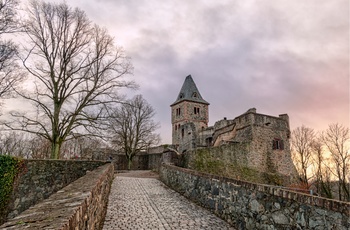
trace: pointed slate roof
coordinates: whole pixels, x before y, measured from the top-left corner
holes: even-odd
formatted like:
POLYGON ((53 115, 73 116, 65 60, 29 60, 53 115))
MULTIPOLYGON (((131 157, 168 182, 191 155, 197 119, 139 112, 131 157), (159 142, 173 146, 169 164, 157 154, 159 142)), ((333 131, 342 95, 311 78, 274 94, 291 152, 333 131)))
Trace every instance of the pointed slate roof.
POLYGON ((193 79, 191 75, 188 75, 185 80, 178 96, 176 100, 171 106, 183 101, 191 101, 205 104, 209 105, 209 103, 203 99, 193 79))

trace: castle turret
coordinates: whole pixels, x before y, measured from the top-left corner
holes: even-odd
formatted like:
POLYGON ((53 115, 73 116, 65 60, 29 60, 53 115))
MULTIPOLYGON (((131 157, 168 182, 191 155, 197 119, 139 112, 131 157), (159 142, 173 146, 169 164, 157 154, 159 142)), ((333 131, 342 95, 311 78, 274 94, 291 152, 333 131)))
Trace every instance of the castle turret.
POLYGON ((172 114, 171 112, 172 130, 172 141, 173 145, 183 145, 192 146, 195 139, 195 134, 200 130, 207 128, 209 119, 208 109, 209 103, 203 99, 191 75, 186 77, 186 78, 175 102, 171 106, 172 114))

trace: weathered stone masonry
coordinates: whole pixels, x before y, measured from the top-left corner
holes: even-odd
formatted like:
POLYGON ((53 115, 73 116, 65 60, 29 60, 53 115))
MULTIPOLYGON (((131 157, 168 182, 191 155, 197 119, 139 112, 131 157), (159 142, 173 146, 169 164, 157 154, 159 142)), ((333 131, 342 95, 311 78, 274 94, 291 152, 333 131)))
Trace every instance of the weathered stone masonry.
POLYGON ((28 229, 32 230, 43 229, 58 229, 62 230, 81 229, 89 229, 93 230, 102 228, 103 223, 106 212, 106 208, 111 185, 114 175, 113 164, 106 164, 90 172, 52 195, 47 199, 30 208, 14 218, 10 220, 0 227, 0 229, 17 229, 28 229))
POLYGON ((312 196, 282 189, 278 187, 251 183, 212 175, 198 172, 191 170, 163 164, 160 171, 160 176, 162 181, 171 188, 175 190, 204 207, 209 209, 222 218, 230 223, 238 229, 339 229, 343 230, 350 228, 350 207, 349 203, 312 196))
POLYGON ((91 161, 59 160, 24 160, 24 170, 20 175, 17 181, 12 194, 11 201, 8 208, 8 218, 12 218, 37 203, 47 198, 52 194, 56 192, 70 183, 85 175, 87 171, 91 171, 106 163, 105 161, 91 161))
MULTIPOLYGON (((195 83, 190 74, 186 78, 175 102, 171 106, 172 138, 172 144, 177 152, 181 154, 190 152, 194 152, 199 149, 210 147, 217 147, 225 145, 234 145, 238 143, 249 143, 249 150, 246 155, 246 157, 249 163, 248 167, 253 166, 254 169, 264 173, 274 173, 289 177, 297 178, 297 172, 291 158, 289 138, 290 140, 290 133, 289 118, 287 114, 282 114, 278 116, 273 116, 257 113, 255 108, 251 108, 246 112, 232 119, 225 118, 217 122, 212 126, 208 127, 209 115, 209 103, 203 99, 195 83)), ((224 152, 217 157, 225 155, 230 155, 230 152, 224 152)), ((248 165, 239 165, 245 167, 248 165)))
MULTIPOLYGON (((148 148, 147 152, 141 152, 134 156, 132 160, 131 170, 153 170, 158 171, 161 164, 161 162, 172 162, 172 151, 168 149, 168 145, 162 145, 160 146, 148 148)), ((116 172, 126 170, 128 170, 128 161, 124 153, 118 153, 112 149, 97 149, 95 150, 89 150, 90 153, 87 159, 92 160, 100 160, 102 161, 107 159, 114 164, 114 168, 116 172)))

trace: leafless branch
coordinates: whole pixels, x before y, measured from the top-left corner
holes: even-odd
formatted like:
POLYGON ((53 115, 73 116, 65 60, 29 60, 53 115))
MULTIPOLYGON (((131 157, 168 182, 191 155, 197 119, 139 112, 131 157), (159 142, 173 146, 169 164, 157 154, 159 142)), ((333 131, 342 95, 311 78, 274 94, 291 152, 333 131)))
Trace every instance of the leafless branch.
MULTIPOLYGON (((56 4, 33 0, 30 4, 28 10, 28 18, 23 26, 30 41, 27 48, 27 54, 22 59, 24 66, 35 85, 32 92, 18 92, 23 98, 31 102, 37 110, 37 115, 25 114, 16 117, 18 122, 6 125, 14 129, 21 129, 26 132, 37 133, 51 142, 51 158, 60 158, 60 148, 65 141, 74 139, 73 133, 86 132, 81 135, 88 135, 87 131, 98 130, 98 121, 105 116, 107 105, 118 103, 114 100, 119 89, 123 87, 137 87, 132 81, 125 81, 124 77, 132 72, 132 66, 129 59, 121 48, 114 45, 113 39, 106 30, 94 25, 89 21, 84 12, 77 8, 73 9, 65 3, 56 4)), ((96 135, 95 131, 89 135, 96 135)))

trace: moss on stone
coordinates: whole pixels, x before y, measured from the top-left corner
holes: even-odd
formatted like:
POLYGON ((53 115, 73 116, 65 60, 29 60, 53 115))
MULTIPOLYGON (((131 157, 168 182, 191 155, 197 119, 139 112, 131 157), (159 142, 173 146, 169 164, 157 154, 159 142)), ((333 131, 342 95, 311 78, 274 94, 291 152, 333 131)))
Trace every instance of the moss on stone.
POLYGON ((194 166, 196 170, 209 173, 216 174, 220 174, 220 173, 225 166, 223 162, 219 160, 212 157, 207 149, 199 149, 201 150, 197 150, 197 154, 194 160, 194 166))
POLYGON ((191 161, 192 163, 187 167, 201 172, 208 173, 230 178, 257 183, 268 184, 279 185, 283 184, 283 179, 278 175, 274 173, 265 173, 249 167, 240 165, 236 162, 228 162, 221 158, 215 155, 210 153, 209 149, 198 149, 192 157, 191 161))
POLYGON ((5 155, 0 155, 0 224, 4 222, 6 218, 7 212, 7 207, 9 203, 13 189, 14 183, 23 166, 24 165, 22 160, 21 159, 5 155))

